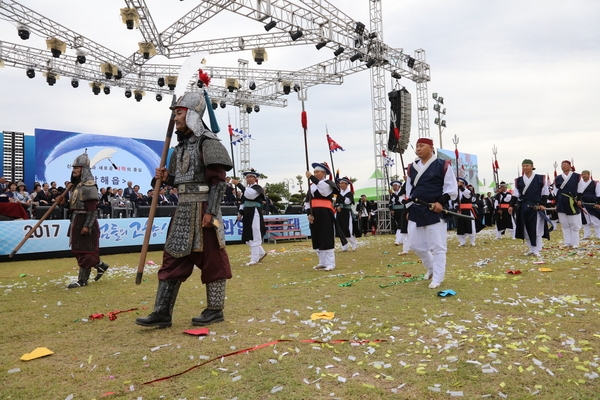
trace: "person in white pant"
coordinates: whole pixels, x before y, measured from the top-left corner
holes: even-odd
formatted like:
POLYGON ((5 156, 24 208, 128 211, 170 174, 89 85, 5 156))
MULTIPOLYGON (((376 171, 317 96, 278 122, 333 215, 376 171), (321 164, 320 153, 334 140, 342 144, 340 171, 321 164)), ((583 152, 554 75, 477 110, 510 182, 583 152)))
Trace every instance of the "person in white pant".
POLYGON ((352 205, 354 205, 354 192, 351 180, 347 176, 339 179, 338 183, 340 191, 339 195, 336 198, 335 205, 337 213, 336 214, 336 218, 339 224, 341 231, 348 240, 346 244, 342 246, 342 251, 347 251, 351 248, 354 252, 357 247, 357 242, 354 231, 355 219, 352 210, 352 205))
POLYGON ((580 175, 574 171, 570 161, 564 160, 561 164, 561 169, 563 173, 556 177, 554 184, 554 194, 556 195, 557 211, 563 234, 563 246, 575 248, 579 248, 579 232, 582 226, 582 222, 579 208, 577 202, 578 187, 580 179, 580 175))
POLYGON ((511 232, 512 239, 515 239, 515 224, 514 217, 507 212, 513 196, 508 192, 506 183, 503 181, 499 183, 499 191, 494 197, 494 198, 496 229, 496 239, 501 239, 502 235, 507 231, 511 232))
POLYGON ((578 194, 580 201, 579 206, 583 211, 583 216, 587 223, 583 225, 583 240, 589 239, 591 235, 591 226, 593 226, 596 237, 600 237, 600 184, 596 181, 590 179, 590 171, 584 169, 581 173, 581 179, 578 186, 578 194))
POLYGON ((330 271, 335 269, 336 266, 334 248, 335 248, 336 222, 334 214, 333 201, 333 196, 339 194, 339 190, 334 182, 330 179, 326 179, 327 175, 331 175, 331 171, 326 162, 321 163, 313 163, 314 172, 306 171, 305 175, 309 181, 310 185, 305 206, 309 213, 308 218, 311 237, 312 245, 318 256, 319 260, 318 265, 312 267, 316 270, 330 271))
POLYGON ((254 265, 262 261, 267 254, 262 246, 263 238, 266 233, 262 209, 265 199, 264 189, 258 183, 258 179, 260 174, 253 169, 242 173, 246 180, 247 186, 245 187, 235 179, 231 182, 238 187, 243 193, 237 219, 243 221, 242 239, 250 248, 251 253, 250 260, 246 265, 254 265))
POLYGON ((400 255, 404 255, 408 254, 408 245, 407 241, 408 231, 407 209, 404 203, 406 199, 405 194, 405 189, 403 188, 402 181, 398 180, 395 180, 390 183, 393 188, 389 190, 390 198, 390 202, 388 208, 390 209, 390 213, 395 226, 395 241, 394 243, 396 246, 403 245, 403 251, 397 254, 400 255))
POLYGON ((522 166, 523 176, 516 178, 513 193, 513 197, 508 212, 512 215, 516 215, 516 238, 524 239, 528 245, 529 251, 525 254, 541 257, 540 252, 542 248, 542 238, 550 239, 548 224, 550 222, 545 213, 545 206, 549 192, 547 183, 544 175, 532 173, 534 169, 533 162, 529 158, 522 161, 522 166))
MULTIPOLYGON (((460 213, 464 215, 473 215, 473 197, 474 193, 468 188, 468 183, 465 178, 457 177, 457 183, 459 192, 456 201, 460 213)), ((465 246, 468 236, 471 246, 476 246, 476 225, 475 220, 461 219, 457 219, 456 224, 457 237, 459 242, 459 246, 465 246)))
POLYGON ((456 178, 449 161, 438 159, 434 151, 432 138, 421 137, 417 141, 415 152, 418 158, 414 163, 409 164, 407 172, 406 193, 409 200, 418 200, 430 204, 430 206, 415 202, 411 203, 408 210, 408 237, 409 249, 414 251, 418 255, 427 271, 425 277, 432 280, 428 287, 432 289, 440 287, 445 277, 447 245, 447 224, 443 217, 442 211, 449 201, 457 197, 458 193, 456 178))

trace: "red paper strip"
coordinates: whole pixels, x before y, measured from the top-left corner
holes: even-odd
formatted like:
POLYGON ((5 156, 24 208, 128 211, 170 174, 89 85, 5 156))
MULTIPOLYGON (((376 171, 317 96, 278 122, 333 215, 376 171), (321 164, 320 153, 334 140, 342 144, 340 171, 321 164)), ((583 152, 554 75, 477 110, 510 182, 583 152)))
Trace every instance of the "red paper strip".
MULTIPOLYGON (((287 342, 291 342, 294 340, 285 339, 281 340, 276 340, 249 348, 218 356, 189 368, 179 373, 142 383, 145 385, 165 380, 182 375, 192 370, 207 364, 213 361, 234 355, 241 354, 260 349, 272 346, 278 343, 287 342)), ((320 344, 325 343, 334 344, 347 342, 363 344, 370 343, 377 343, 387 341, 385 340, 362 340, 358 341, 350 340, 343 340, 343 339, 326 342, 308 339, 307 339, 297 341, 303 343, 318 343, 320 344)))
POLYGON ((196 329, 191 329, 183 331, 185 333, 191 335, 200 336, 204 336, 209 334, 209 329, 207 328, 200 328, 196 329))
POLYGON ((512 274, 516 275, 521 274, 521 271, 519 270, 507 270, 506 273, 508 274, 512 274))

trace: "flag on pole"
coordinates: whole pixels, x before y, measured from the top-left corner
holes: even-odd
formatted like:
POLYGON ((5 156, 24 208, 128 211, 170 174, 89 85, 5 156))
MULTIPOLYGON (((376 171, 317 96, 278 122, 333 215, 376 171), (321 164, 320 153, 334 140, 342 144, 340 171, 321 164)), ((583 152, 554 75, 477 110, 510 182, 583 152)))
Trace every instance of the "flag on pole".
POLYGON ((385 166, 388 167, 393 167, 395 162, 394 163, 394 159, 393 159, 386 154, 385 150, 382 150, 382 155, 385 159, 385 166))
POLYGON ((338 150, 346 151, 336 142, 327 134, 327 139, 329 147, 330 152, 334 152, 338 150))

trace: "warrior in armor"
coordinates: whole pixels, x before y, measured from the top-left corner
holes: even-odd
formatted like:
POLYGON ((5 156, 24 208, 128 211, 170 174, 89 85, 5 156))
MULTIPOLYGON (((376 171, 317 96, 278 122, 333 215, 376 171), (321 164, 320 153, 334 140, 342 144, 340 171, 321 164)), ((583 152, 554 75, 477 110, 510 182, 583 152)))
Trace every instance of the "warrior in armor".
POLYGON ((69 203, 71 215, 71 223, 69 229, 69 233, 71 249, 75 254, 79 267, 78 281, 68 284, 68 288, 75 288, 87 286, 92 268, 96 268, 97 272, 94 280, 98 281, 110 266, 101 261, 99 255, 99 244, 100 232, 97 220, 98 208, 98 189, 90 168, 90 160, 86 152, 76 158, 72 165, 72 170, 69 203))
POLYGON ((136 324, 151 327, 170 327, 172 323, 172 312, 180 286, 192 273, 195 265, 201 270, 201 282, 206 285, 207 307, 198 317, 192 318, 192 325, 203 326, 224 320, 223 312, 226 280, 232 277, 229 259, 225 248, 226 244, 220 205, 226 186, 226 171, 232 170, 232 162, 225 148, 216 135, 209 130, 202 120, 202 116, 206 108, 206 101, 200 92, 188 92, 181 97, 172 108, 175 114, 174 119, 178 143, 171 156, 168 168, 157 168, 155 179, 160 179, 169 186, 177 187, 179 200, 178 206, 171 220, 164 249, 162 266, 158 272, 158 287, 154 309, 148 317, 135 319, 136 324))
POLYGON ((241 190, 243 194, 237 220, 243 220, 242 240, 250 247, 251 253, 251 259, 246 265, 254 265, 262 261, 267 254, 262 246, 263 238, 266 233, 266 228, 262 210, 263 204, 266 200, 264 189, 257 183, 260 175, 253 169, 242 174, 246 179, 247 186, 245 187, 236 180, 232 181, 234 185, 241 190))

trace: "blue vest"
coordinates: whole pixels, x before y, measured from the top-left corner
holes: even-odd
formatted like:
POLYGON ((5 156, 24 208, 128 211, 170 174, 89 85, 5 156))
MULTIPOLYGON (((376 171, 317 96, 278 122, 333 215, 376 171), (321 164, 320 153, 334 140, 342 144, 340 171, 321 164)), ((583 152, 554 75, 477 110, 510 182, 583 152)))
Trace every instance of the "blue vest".
POLYGON ((577 173, 573 173, 563 189, 561 189, 564 179, 562 175, 558 176, 555 181, 555 187, 557 190, 557 212, 564 213, 568 215, 575 215, 581 213, 575 203, 577 196, 578 183, 580 179, 580 175, 577 173))
MULTIPOLYGON (((430 203, 435 203, 443 193, 444 179, 449 162, 437 158, 423 173, 420 177, 418 182, 415 186, 414 181, 418 173, 410 163, 408 167, 408 175, 413 185, 411 194, 411 198, 421 200, 430 203)), ((409 220, 414 222, 420 227, 439 223, 444 214, 437 214, 430 210, 424 205, 413 203, 409 210, 409 220)))
POLYGON ((542 190, 545 184, 545 177, 539 174, 535 174, 526 192, 524 194, 525 185, 523 177, 520 177, 515 180, 515 186, 519 192, 519 199, 523 206, 534 205, 541 205, 542 194, 542 190))

